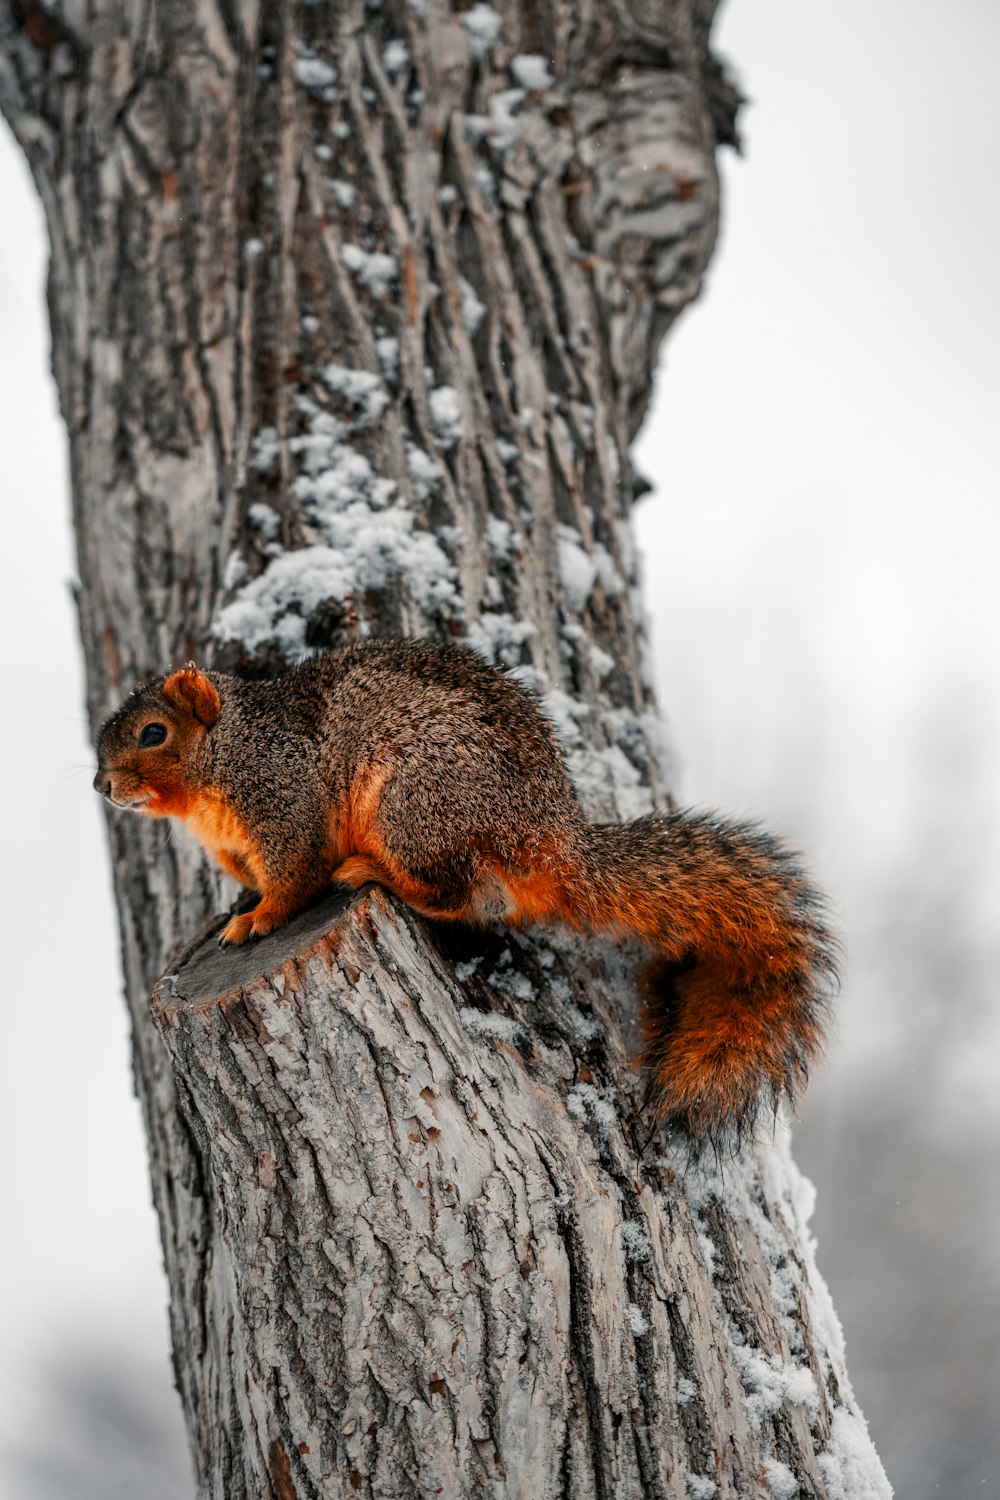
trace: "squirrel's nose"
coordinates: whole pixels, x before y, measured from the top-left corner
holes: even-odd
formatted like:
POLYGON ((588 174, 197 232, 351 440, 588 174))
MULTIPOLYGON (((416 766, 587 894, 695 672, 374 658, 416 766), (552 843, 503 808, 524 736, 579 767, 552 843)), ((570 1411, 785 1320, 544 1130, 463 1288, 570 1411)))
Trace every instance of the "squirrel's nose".
POLYGON ((104 797, 110 798, 112 789, 112 784, 110 776, 104 770, 98 770, 93 781, 94 788, 104 797))

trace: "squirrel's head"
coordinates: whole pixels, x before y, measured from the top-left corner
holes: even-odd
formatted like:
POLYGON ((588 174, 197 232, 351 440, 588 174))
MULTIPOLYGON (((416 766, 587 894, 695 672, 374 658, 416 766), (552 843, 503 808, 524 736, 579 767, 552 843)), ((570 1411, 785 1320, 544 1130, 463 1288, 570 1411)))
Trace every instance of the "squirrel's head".
POLYGON ((208 675, 190 665, 148 685, 137 687, 102 727, 97 740, 98 769, 93 786, 115 806, 155 816, 184 815, 190 794, 195 788, 187 773, 192 755, 220 715, 220 695, 208 675))

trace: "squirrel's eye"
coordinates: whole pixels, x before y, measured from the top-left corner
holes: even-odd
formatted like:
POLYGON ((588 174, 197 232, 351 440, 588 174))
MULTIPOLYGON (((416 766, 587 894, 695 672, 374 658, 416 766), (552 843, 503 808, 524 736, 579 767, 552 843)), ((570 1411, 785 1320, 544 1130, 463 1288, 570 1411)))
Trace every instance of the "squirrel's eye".
POLYGON ((154 747, 163 743, 167 737, 167 727, 161 723, 148 723, 140 733, 138 742, 140 747, 145 748, 154 747))

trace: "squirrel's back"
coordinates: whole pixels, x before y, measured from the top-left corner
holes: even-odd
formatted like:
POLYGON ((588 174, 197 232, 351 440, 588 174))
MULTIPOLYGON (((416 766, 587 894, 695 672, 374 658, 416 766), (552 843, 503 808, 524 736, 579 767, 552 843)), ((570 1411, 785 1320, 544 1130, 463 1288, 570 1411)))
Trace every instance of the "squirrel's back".
POLYGON ((300 691, 309 702, 321 695, 327 704, 326 724, 335 734, 377 750, 440 742, 460 765, 468 755, 479 765, 488 760, 513 766, 518 775, 540 781, 545 793, 573 804, 575 800, 552 727, 532 696, 516 681, 467 647, 418 639, 394 640, 375 639, 353 643, 304 662, 280 680, 291 692, 300 691))

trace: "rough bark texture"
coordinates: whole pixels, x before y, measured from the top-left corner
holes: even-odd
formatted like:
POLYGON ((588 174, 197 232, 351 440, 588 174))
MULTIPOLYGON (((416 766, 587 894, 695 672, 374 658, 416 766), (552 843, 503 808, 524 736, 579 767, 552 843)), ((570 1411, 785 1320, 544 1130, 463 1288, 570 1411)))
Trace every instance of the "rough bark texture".
MULTIPOLYGON (((631 817, 666 797, 627 520, 635 488, 628 460, 662 333, 698 289, 717 226, 716 142, 732 136, 734 95, 707 48, 713 0, 510 3, 453 10, 438 0, 330 4, 4 0, 0 102, 29 158, 49 218, 54 369, 69 433, 90 713, 95 726, 136 678, 192 656, 230 670, 262 674, 348 633, 432 633, 469 638, 545 692, 590 814, 631 817)), ((208 960, 196 943, 148 1001, 168 958, 222 902, 222 884, 182 836, 127 817, 110 824, 135 1056, 168 1277, 177 1376, 202 1496, 265 1496, 850 1496, 885 1493, 844 1373, 841 1346, 806 1240, 801 1184, 783 1148, 707 1173, 660 1143, 640 1158, 629 1055, 630 971, 624 956, 529 940, 435 932, 377 892, 312 913, 249 952, 208 960)))

